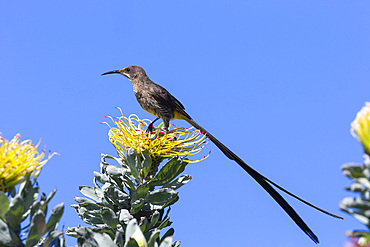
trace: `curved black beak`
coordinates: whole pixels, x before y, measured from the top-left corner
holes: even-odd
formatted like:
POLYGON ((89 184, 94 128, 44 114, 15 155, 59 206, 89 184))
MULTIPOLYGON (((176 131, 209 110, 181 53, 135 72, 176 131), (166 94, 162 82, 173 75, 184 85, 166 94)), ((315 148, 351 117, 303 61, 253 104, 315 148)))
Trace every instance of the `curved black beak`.
POLYGON ((120 71, 118 70, 114 70, 112 71, 106 72, 100 75, 103 75, 112 74, 116 73, 120 74, 120 71))

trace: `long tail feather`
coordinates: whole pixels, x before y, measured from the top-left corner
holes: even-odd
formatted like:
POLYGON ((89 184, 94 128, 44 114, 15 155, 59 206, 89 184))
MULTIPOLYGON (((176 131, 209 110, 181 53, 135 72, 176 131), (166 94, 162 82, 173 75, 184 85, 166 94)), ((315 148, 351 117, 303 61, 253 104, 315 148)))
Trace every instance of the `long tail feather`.
MULTIPOLYGON (((241 159, 208 132, 194 121, 191 119, 186 119, 186 121, 197 129, 206 134, 215 145, 230 159, 235 161, 263 187, 274 199, 284 210, 291 218, 315 243, 320 243, 317 237, 301 218, 295 211, 286 201, 268 182, 269 182, 276 186, 276 184, 259 173, 248 165, 241 159)), ((311 206, 312 204, 308 203, 277 185, 277 188, 281 189, 290 195, 311 206)))

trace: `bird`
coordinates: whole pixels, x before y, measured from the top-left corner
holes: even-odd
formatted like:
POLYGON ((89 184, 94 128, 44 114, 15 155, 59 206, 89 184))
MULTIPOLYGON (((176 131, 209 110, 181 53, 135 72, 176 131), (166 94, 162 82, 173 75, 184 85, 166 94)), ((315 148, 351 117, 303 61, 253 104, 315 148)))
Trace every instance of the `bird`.
POLYGON ((159 119, 162 119, 163 123, 164 129, 168 131, 170 120, 177 119, 184 120, 203 133, 223 152, 225 156, 234 161, 262 186, 290 217, 305 234, 316 243, 319 243, 319 239, 296 212, 287 202, 272 186, 272 185, 291 196, 316 209, 333 217, 342 219, 342 217, 332 214, 304 200, 283 188, 274 182, 264 176, 251 167, 211 134, 193 120, 193 119, 185 110, 185 108, 182 103, 178 100, 163 87, 153 82, 147 75, 144 69, 138 66, 129 66, 122 69, 105 72, 101 75, 116 74, 120 74, 124 76, 132 82, 134 93, 138 102, 143 109, 157 118, 148 126, 152 128, 152 124, 159 119))

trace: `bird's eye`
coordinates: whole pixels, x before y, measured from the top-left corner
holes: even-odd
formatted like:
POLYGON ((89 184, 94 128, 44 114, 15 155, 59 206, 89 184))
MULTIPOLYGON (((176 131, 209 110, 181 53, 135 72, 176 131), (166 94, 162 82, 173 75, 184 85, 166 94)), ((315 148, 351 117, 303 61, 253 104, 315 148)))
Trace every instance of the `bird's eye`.
POLYGON ((130 68, 127 68, 126 71, 129 72, 130 70, 130 68))

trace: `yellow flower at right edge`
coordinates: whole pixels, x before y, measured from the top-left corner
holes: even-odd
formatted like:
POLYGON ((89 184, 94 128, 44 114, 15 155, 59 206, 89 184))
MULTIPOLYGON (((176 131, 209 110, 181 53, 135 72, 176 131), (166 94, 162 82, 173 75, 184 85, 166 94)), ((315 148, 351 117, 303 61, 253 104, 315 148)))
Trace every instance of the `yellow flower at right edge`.
POLYGON ((36 179, 39 174, 42 167, 55 153, 49 155, 47 159, 43 160, 45 153, 45 149, 39 154, 37 150, 39 145, 33 145, 31 140, 20 141, 20 134, 17 134, 13 139, 9 141, 0 136, 0 191, 6 192, 11 190, 15 186, 20 183, 24 181, 26 175, 29 174, 31 179, 32 178, 36 179))
POLYGON ((360 141, 364 149, 365 153, 369 154, 370 156, 370 102, 366 102, 364 107, 358 112, 355 119, 351 124, 351 131, 352 135, 360 141))

